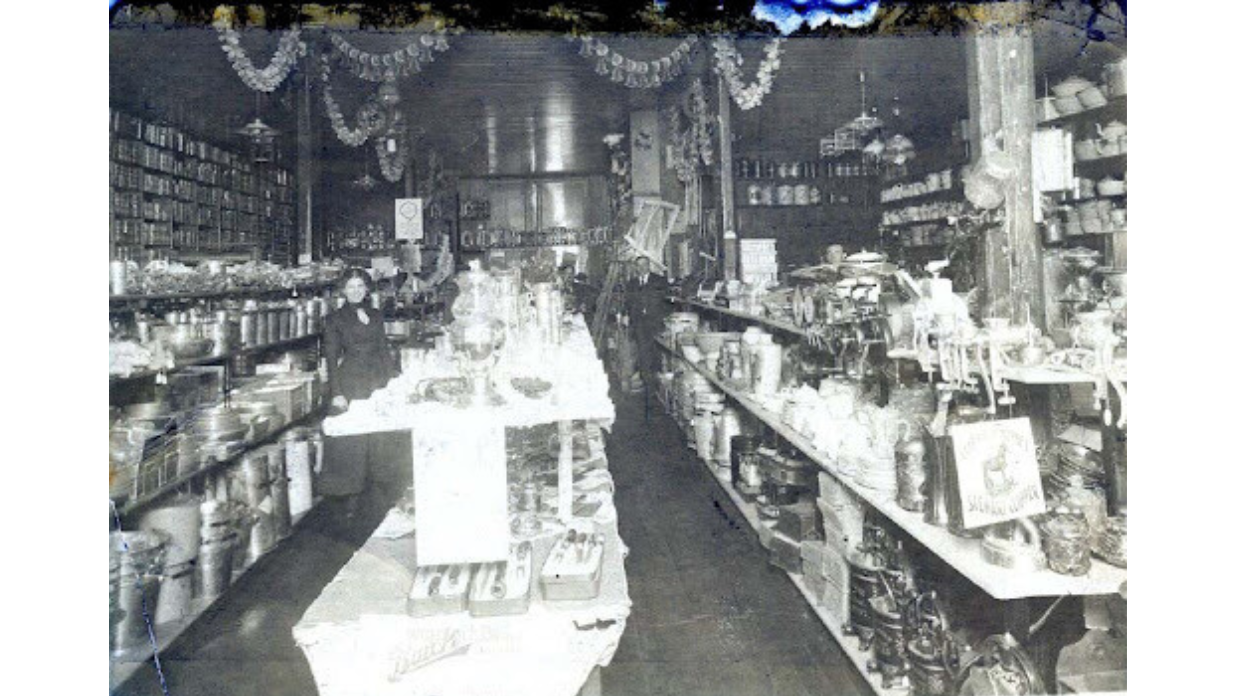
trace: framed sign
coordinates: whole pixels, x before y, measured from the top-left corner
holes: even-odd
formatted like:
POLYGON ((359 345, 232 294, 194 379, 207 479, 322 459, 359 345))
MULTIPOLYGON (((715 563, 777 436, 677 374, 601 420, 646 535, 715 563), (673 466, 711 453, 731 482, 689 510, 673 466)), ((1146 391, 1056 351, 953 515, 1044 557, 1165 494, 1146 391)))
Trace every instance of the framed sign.
POLYGON ((399 240, 420 241, 423 237, 424 232, 423 217, 423 198, 402 198, 395 200, 395 239, 399 240))
POLYGON ((952 426, 949 430, 952 440, 962 512, 963 527, 969 529, 1043 513, 1046 508, 1029 418, 1019 418, 952 426))

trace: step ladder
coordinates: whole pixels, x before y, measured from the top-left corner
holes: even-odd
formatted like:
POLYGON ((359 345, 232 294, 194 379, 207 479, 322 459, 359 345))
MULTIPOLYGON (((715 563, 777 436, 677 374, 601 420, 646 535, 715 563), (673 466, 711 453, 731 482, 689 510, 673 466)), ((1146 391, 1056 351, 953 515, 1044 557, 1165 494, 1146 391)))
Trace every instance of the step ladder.
POLYGON ((592 338, 599 351, 605 336, 610 305, 622 270, 621 262, 641 256, 647 257, 655 268, 663 272, 668 270, 661 260, 665 243, 673 230, 678 218, 681 206, 654 199, 642 199, 637 202, 634 221, 620 243, 616 243, 598 299, 592 323, 592 338))

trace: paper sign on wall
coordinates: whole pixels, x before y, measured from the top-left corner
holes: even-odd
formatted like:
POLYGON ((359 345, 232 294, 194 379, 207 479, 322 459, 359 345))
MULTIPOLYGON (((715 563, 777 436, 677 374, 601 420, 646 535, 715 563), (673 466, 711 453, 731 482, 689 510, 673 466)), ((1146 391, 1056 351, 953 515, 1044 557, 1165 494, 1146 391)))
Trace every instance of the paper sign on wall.
POLYGON ((412 241, 420 241, 423 237, 424 232, 423 225, 423 198, 402 198, 395 200, 395 238, 412 241))
POLYGON ((949 430, 952 439, 962 511, 963 527, 969 529, 1043 513, 1046 508, 1029 418, 1019 418, 953 426, 949 430))

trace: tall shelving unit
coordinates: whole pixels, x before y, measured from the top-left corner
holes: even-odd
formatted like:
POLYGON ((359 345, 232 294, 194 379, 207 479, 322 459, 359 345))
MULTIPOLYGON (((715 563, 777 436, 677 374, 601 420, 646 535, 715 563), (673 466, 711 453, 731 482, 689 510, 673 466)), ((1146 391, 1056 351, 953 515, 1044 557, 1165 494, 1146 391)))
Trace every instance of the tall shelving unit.
POLYGON ((201 254, 238 254, 290 266, 295 260, 295 177, 289 170, 273 165, 256 165, 240 153, 222 148, 171 126, 153 123, 112 109, 109 121, 110 252, 113 259, 121 258, 141 261, 160 258, 189 259, 201 254))

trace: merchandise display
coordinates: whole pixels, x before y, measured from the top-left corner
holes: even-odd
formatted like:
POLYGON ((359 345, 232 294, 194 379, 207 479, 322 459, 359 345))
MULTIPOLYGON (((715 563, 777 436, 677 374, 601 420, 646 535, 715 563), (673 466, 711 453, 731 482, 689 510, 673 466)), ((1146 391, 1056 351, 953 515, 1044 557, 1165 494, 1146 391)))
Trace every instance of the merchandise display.
POLYGON ((1054 2, 976 12, 949 2, 913 10, 759 1, 754 8, 653 6, 618 17, 610 7, 516 9, 511 25, 458 6, 375 14, 358 7, 218 8, 211 14, 117 2, 109 31, 109 694, 269 693, 458 696, 597 696, 602 693, 859 693, 874 696, 1038 695, 1127 690, 1128 472, 1128 93, 1124 6, 1097 9, 1082 31, 1054 2))

